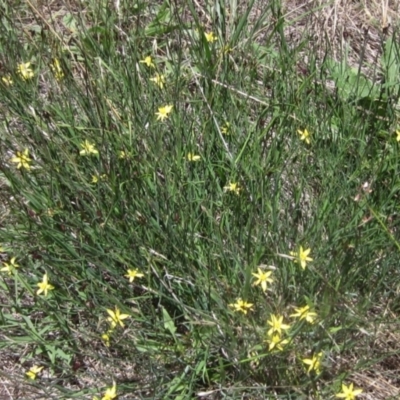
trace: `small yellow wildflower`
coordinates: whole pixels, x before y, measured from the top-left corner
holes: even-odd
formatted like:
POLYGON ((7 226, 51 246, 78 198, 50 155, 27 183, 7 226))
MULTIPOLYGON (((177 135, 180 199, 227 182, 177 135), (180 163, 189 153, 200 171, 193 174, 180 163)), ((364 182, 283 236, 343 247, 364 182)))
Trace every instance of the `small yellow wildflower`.
POLYGON ((50 66, 54 75, 56 79, 56 80, 60 81, 64 76, 64 73, 61 66, 59 59, 55 58, 50 66))
POLYGON ((268 332, 268 336, 272 336, 275 333, 281 335, 282 330, 286 330, 290 328, 290 325, 284 324, 283 321, 283 316, 277 316, 273 314, 272 314, 270 318, 271 319, 267 321, 267 324, 271 326, 271 327, 268 332))
POLYGON ((11 275, 14 270, 14 269, 19 267, 19 265, 15 263, 16 257, 12 257, 10 261, 10 263, 3 263, 4 267, 0 269, 0 271, 9 273, 7 274, 10 275, 11 275))
POLYGON ((7 74, 9 75, 6 75, 2 77, 2 81, 6 86, 10 86, 13 85, 13 81, 11 77, 11 75, 7 74))
MULTIPOLYGON (((102 400, 113 400, 117 398, 117 394, 116 391, 117 389, 116 384, 117 383, 113 382, 113 386, 111 388, 107 388, 106 391, 101 399, 102 400)), ((95 397, 94 395, 93 400, 101 400, 96 396, 95 397)))
POLYGON ((152 78, 150 78, 150 81, 152 81, 158 86, 162 89, 164 88, 165 80, 165 76, 161 74, 156 73, 156 75, 152 78))
POLYGON ((300 136, 300 140, 304 141, 308 144, 310 144, 310 134, 306 128, 304 131, 298 130, 297 131, 300 136))
POLYGON ((276 334, 273 334, 266 339, 265 342, 269 344, 269 351, 271 351, 275 349, 282 351, 283 350, 283 346, 290 342, 286 339, 281 340, 283 339, 281 337, 279 334, 275 333, 276 334))
POLYGON ((40 288, 37 291, 37 295, 39 295, 44 292, 44 296, 47 296, 49 290, 53 290, 54 288, 54 286, 50 285, 48 282, 48 277, 46 272, 43 277, 42 282, 41 282, 36 285, 40 288))
POLYGON ((207 42, 212 43, 216 41, 217 39, 217 38, 213 32, 209 32, 207 33, 208 32, 204 33, 205 37, 207 41, 207 42))
POLYGON ((138 61, 141 63, 146 64, 147 68, 148 67, 154 68, 155 66, 152 60, 152 57, 150 56, 145 57, 143 60, 138 61))
POLYGON ((342 384, 342 392, 338 394, 336 394, 336 397, 345 399, 346 400, 355 400, 357 396, 363 392, 362 389, 353 389, 353 383, 352 383, 348 386, 342 384))
POLYGON ((26 371, 26 375, 29 379, 34 380, 36 379, 37 375, 43 368, 43 366, 40 367, 35 365, 36 366, 31 367, 27 373, 26 371))
POLYGON ((99 182, 100 178, 102 180, 106 180, 107 177, 106 174, 101 174, 103 175, 92 175, 92 180, 91 182, 95 184, 99 182))
POLYGON ((296 313, 295 313, 289 316, 298 318, 297 317, 301 320, 305 319, 305 320, 311 324, 313 324, 314 323, 317 316, 318 315, 314 312, 310 311, 310 308, 307 304, 306 306, 297 308, 295 308, 296 313))
POLYGON ((162 121, 167 118, 169 113, 172 111, 173 105, 166 105, 166 106, 158 108, 158 112, 156 112, 157 118, 157 120, 161 120, 162 121))
POLYGON ((116 390, 116 384, 117 383, 113 382, 113 386, 112 387, 107 389, 102 399, 103 400, 112 400, 116 398, 117 397, 116 390))
POLYGON ((123 150, 122 149, 119 153, 119 154, 118 158, 121 159, 128 159, 130 158, 130 154, 123 150))
POLYGON ((190 153, 190 151, 187 155, 187 160, 192 161, 198 161, 202 158, 198 155, 193 154, 195 153, 190 153))
POLYGON ((106 310, 109 315, 109 316, 107 319, 110 323, 112 329, 116 327, 118 324, 122 327, 124 327, 124 323, 121 321, 129 317, 129 315, 127 314, 121 314, 119 309, 116 306, 115 308, 115 313, 113 310, 109 309, 106 310))
POLYGON ((236 303, 230 304, 229 305, 229 306, 234 308, 235 310, 243 313, 246 315, 249 309, 250 311, 253 307, 253 304, 247 302, 242 300, 240 297, 239 299, 237 299, 236 303))
POLYGON ((399 143, 400 141, 400 130, 396 130, 396 135, 397 135, 396 139, 399 143))
POLYGON ((81 152, 80 150, 80 155, 85 156, 83 155, 98 154, 98 151, 96 150, 94 145, 92 144, 87 140, 85 140, 85 142, 80 144, 80 145, 82 148, 81 152))
POLYGON ((129 278, 129 282, 133 282, 136 277, 140 278, 145 276, 143 275, 145 274, 139 272, 137 269, 128 269, 126 275, 123 275, 128 278, 129 278))
POLYGON ((16 163, 18 164, 16 169, 23 169, 30 170, 30 164, 32 161, 29 157, 29 151, 30 150, 26 149, 22 152, 17 151, 15 157, 11 158, 11 162, 16 163))
POLYGON ((267 283, 272 283, 273 281, 273 279, 269 277, 272 275, 272 271, 262 271, 262 269, 258 267, 258 273, 253 273, 251 274, 257 278, 257 279, 253 284, 254 286, 261 285, 263 291, 266 292, 267 288, 267 283))
POLYGON ((230 182, 224 187, 224 191, 228 191, 233 192, 238 196, 241 189, 238 184, 239 183, 234 183, 230 182))
POLYGON ((106 347, 110 347, 110 335, 112 332, 112 330, 110 330, 105 333, 104 332, 101 336, 102 341, 103 339, 104 344, 106 347))
POLYGON ((312 355, 314 356, 310 359, 303 359, 302 362, 309 366, 308 370, 308 374, 309 373, 314 370, 317 373, 315 374, 319 374, 321 372, 321 368, 322 352, 321 352, 316 355, 312 355))
POLYGON ((34 73, 30 67, 31 63, 29 62, 27 63, 23 63, 18 65, 17 69, 17 73, 25 80, 27 80, 31 79, 34 75, 34 73))
POLYGON ((303 250, 302 246, 300 246, 299 250, 296 254, 296 252, 290 252, 290 255, 296 258, 294 260, 295 262, 299 262, 303 270, 305 269, 308 261, 313 261, 313 259, 307 256, 310 254, 311 250, 310 248, 303 250))
POLYGON ((220 128, 222 133, 225 135, 230 135, 231 131, 231 126, 229 122, 225 122, 225 124, 220 128))

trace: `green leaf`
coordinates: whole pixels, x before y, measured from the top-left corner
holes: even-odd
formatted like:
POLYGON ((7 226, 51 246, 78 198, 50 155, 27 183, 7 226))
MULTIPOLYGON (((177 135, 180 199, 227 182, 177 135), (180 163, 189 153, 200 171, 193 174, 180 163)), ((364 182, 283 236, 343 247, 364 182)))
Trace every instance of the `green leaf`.
POLYGON ((172 318, 170 316, 165 308, 163 306, 162 310, 164 323, 164 328, 170 332, 172 336, 176 337, 175 336, 175 334, 177 329, 172 318))

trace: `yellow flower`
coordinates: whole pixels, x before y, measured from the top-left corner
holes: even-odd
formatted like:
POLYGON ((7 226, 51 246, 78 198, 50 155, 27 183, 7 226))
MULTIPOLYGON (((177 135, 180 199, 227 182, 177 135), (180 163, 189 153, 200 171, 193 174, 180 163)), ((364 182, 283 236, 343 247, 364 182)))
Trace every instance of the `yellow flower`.
POLYGON ((251 274, 257 278, 257 279, 258 280, 253 283, 254 286, 259 285, 261 285, 263 291, 265 292, 267 289, 267 283, 272 283, 274 279, 270 278, 272 271, 269 271, 263 272, 261 268, 258 267, 258 273, 253 273, 251 274))
POLYGON ((316 355, 312 355, 314 356, 310 359, 303 359, 302 362, 309 366, 308 370, 308 374, 309 373, 314 370, 318 375, 321 371, 321 366, 322 352, 321 352, 316 355))
POLYGON ((119 309, 116 306, 115 308, 115 313, 113 310, 109 309, 106 310, 109 315, 109 316, 107 319, 110 323, 112 329, 116 327, 118 324, 122 327, 124 327, 124 323, 121 321, 129 317, 129 315, 125 314, 121 314, 119 309))
POLYGON ((299 262, 302 268, 305 269, 308 261, 313 261, 313 259, 307 256, 310 254, 311 250, 310 248, 303 250, 302 246, 300 246, 298 253, 294 252, 290 252, 290 255, 296 258, 294 260, 295 262, 299 262))
POLYGON ((96 150, 94 145, 92 144, 87 140, 85 140, 85 142, 80 144, 80 145, 82 148, 81 152, 80 150, 80 155, 83 155, 98 154, 98 151, 96 150))
POLYGON ((212 43, 216 41, 217 39, 217 38, 213 32, 209 32, 207 33, 208 32, 204 33, 205 37, 207 41, 207 42, 212 43))
POLYGON ((60 61, 56 58, 55 58, 50 66, 55 77, 58 81, 62 79, 64 77, 64 73, 61 66, 60 61))
POLYGON ((157 120, 161 120, 162 121, 167 118, 169 113, 172 111, 173 105, 166 105, 166 106, 158 108, 158 112, 156 112, 157 118, 157 120))
POLYGON ((116 390, 116 384, 117 383, 113 382, 113 386, 111 388, 107 388, 107 389, 103 397, 102 396, 102 400, 112 400, 116 398, 117 397, 116 390))
POLYGON ((193 154, 195 153, 190 153, 190 151, 187 155, 187 160, 192 161, 198 161, 202 158, 198 155, 193 154))
POLYGON ((7 74, 9 75, 6 75, 2 77, 2 81, 6 86, 10 86, 13 85, 13 81, 11 77, 11 75, 7 74))
POLYGON ((42 282, 41 282, 36 285, 40 288, 37 291, 37 295, 44 293, 44 296, 47 296, 49 290, 53 290, 54 288, 54 286, 50 285, 48 282, 48 277, 46 272, 43 277, 42 282))
POLYGON ((162 89, 164 88, 165 78, 165 76, 161 74, 156 73, 156 75, 152 78, 150 78, 150 81, 152 81, 162 89))
POLYGON ((99 179, 104 180, 107 178, 106 174, 101 174, 103 175, 92 175, 92 180, 91 182, 95 184, 98 183, 99 179))
POLYGON ((241 189, 238 184, 239 183, 235 183, 229 182, 227 186, 224 187, 224 191, 228 191, 233 192, 237 195, 238 195, 241 189))
POLYGON ((30 67, 30 62, 26 63, 18 64, 17 71, 24 80, 28 80, 31 79, 34 75, 34 73, 30 67))
POLYGON ((128 278, 129 278, 129 282, 133 282, 136 277, 140 278, 145 276, 143 275, 145 274, 139 273, 137 269, 131 270, 133 269, 128 269, 126 275, 123 275, 128 278))
POLYGON ((277 316, 273 314, 272 314, 269 321, 267 321, 267 324, 271 326, 267 334, 270 336, 274 333, 281 335, 282 330, 286 330, 290 328, 290 325, 283 324, 283 316, 277 316))
POLYGON ((26 376, 32 380, 35 380, 37 375, 43 368, 43 366, 41 367, 36 366, 31 367, 27 373, 26 371, 26 376))
POLYGON ((352 383, 348 386, 342 384, 342 392, 336 395, 336 397, 345 399, 346 400, 355 400, 358 395, 362 393, 362 389, 353 389, 353 383, 352 383))
POLYGON ((0 271, 9 273, 7 274, 10 275, 11 275, 14 269, 19 267, 19 265, 15 263, 16 257, 12 257, 10 261, 10 263, 3 263, 4 267, 0 269, 0 271))
POLYGON ((29 151, 30 150, 26 149, 22 152, 17 151, 16 156, 15 155, 12 159, 11 157, 11 162, 19 164, 17 166, 17 169, 24 168, 22 169, 30 170, 30 164, 32 161, 29 157, 29 151))
POLYGON ((310 308, 307 304, 306 306, 298 308, 295 308, 296 313, 295 313, 289 316, 292 317, 299 317, 300 321, 304 319, 311 324, 313 324, 314 323, 317 316, 318 315, 314 312, 310 311, 310 308))
POLYGON ((396 135, 397 135, 396 139, 399 143, 400 141, 400 130, 396 130, 396 135))
POLYGON ((269 344, 269 351, 271 351, 274 349, 280 350, 281 351, 283 350, 283 346, 290 342, 286 339, 282 340, 281 336, 277 333, 270 336, 264 341, 269 344))
POLYGON ((304 131, 298 130, 297 131, 300 136, 300 140, 304 141, 308 144, 310 144, 310 134, 306 128, 304 131))
MULTIPOLYGON (((108 388, 101 399, 102 400, 112 400, 117 398, 116 388, 116 384, 117 383, 113 382, 113 386, 110 388, 108 388)), ((101 400, 96 396, 95 397, 94 395, 93 400, 101 400)))
POLYGON ((225 122, 225 124, 220 128, 222 133, 226 135, 230 135, 231 127, 231 126, 229 122, 225 122))
POLYGON ((110 347, 110 335, 112 332, 112 330, 111 330, 101 335, 101 339, 103 340, 104 344, 106 347, 110 347))
POLYGON ((140 60, 140 63, 142 63, 146 64, 147 67, 151 67, 153 68, 155 67, 151 56, 148 56, 146 57, 142 60, 140 60))
POLYGON ((130 158, 130 154, 122 150, 119 153, 119 154, 118 158, 121 159, 128 159, 130 158))
POLYGON ((254 305, 252 304, 242 300, 240 297, 239 299, 237 299, 236 303, 230 304, 229 305, 229 306, 234 308, 235 310, 243 313, 246 315, 249 309, 250 311, 254 305))

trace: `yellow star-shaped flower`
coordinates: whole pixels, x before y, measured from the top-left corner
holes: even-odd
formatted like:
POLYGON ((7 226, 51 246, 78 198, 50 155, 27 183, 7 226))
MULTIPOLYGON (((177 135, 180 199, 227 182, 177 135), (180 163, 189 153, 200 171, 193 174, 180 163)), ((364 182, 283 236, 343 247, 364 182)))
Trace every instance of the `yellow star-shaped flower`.
POLYGON ((271 351, 275 349, 282 351, 283 350, 283 346, 290 342, 286 339, 282 339, 280 335, 276 333, 268 337, 267 340, 264 341, 269 344, 269 351, 271 351))
POLYGON ((155 66, 152 60, 152 57, 150 56, 145 57, 142 61, 141 59, 139 62, 144 64, 148 67, 154 68, 155 66))
POLYGON ((122 327, 124 327, 124 323, 121 321, 129 317, 129 315, 127 314, 121 314, 119 309, 116 306, 115 308, 115 313, 113 310, 109 309, 106 310, 109 315, 109 316, 107 319, 110 323, 112 329, 116 327, 118 324, 122 327))
POLYGON ((205 37, 207 41, 207 42, 212 43, 216 41, 217 39, 217 38, 213 32, 208 32, 204 33, 205 37))
POLYGON ((15 264, 16 257, 12 257, 9 263, 3 263, 4 267, 0 269, 0 271, 9 273, 7 274, 10 275, 11 275, 14 270, 20 266, 16 263, 15 264))
POLYGON ((301 245, 297 253, 295 252, 290 252, 290 255, 296 258, 294 260, 295 262, 299 262, 303 270, 304 268, 305 270, 308 261, 313 261, 313 259, 307 256, 310 254, 311 250, 310 248, 304 250, 301 245))
POLYGON ((313 324, 314 323, 317 316, 317 314, 316 313, 311 311, 309 306, 307 305, 303 307, 295 308, 295 310, 296 312, 289 317, 297 317, 301 320, 305 319, 305 320, 311 324, 313 324))
POLYGON ((347 386, 344 384, 342 384, 342 392, 338 394, 336 394, 336 397, 345 399, 346 400, 355 400, 358 395, 362 393, 362 389, 353 389, 353 383, 352 383, 348 386, 347 386))
POLYGON ((230 182, 224 187, 224 191, 227 191, 235 193, 238 196, 241 189, 238 184, 239 183, 230 182))
POLYGON ((172 111, 173 106, 171 105, 165 105, 167 106, 160 107, 158 108, 158 112, 156 112, 157 118, 157 120, 161 120, 162 121, 167 118, 168 118, 169 113, 172 111))
POLYGON ((30 67, 31 63, 29 62, 27 63, 23 63, 19 64, 17 68, 17 72, 24 80, 28 80, 32 78, 34 75, 34 73, 30 67))
POLYGON ((32 161, 29 157, 29 151, 30 150, 26 149, 22 152, 17 151, 15 156, 12 159, 11 157, 11 162, 19 164, 17 165, 17 169, 21 169, 22 168, 28 170, 30 170, 30 164, 32 161))
POLYGON ((236 303, 229 304, 229 306, 234 308, 235 311, 241 312, 245 314, 246 315, 249 309, 250 311, 253 307, 253 304, 246 302, 240 298, 238 299, 237 299, 236 303))
POLYGON ((165 76, 161 74, 156 73, 156 75, 152 78, 150 78, 150 81, 152 81, 158 86, 162 89, 164 88, 165 80, 165 76))
POLYGON ((281 335, 282 330, 286 330, 290 328, 290 325, 284 324, 283 321, 283 316, 277 316, 273 314, 272 314, 270 318, 271 319, 267 321, 267 324, 271 326, 271 327, 268 332, 268 336, 272 336, 272 334, 276 333, 280 335, 281 335))
POLYGON ((123 275, 128 278, 129 278, 129 282, 133 282, 136 277, 140 278, 145 276, 143 275, 145 274, 139 272, 137 269, 128 269, 126 275, 123 275))
POLYGON ((307 129, 303 130, 297 130, 297 131, 300 136, 300 140, 304 141, 308 144, 310 144, 310 134, 307 129))
POLYGON ((303 359, 302 362, 309 366, 308 371, 309 374, 311 371, 315 371, 318 375, 321 371, 321 368, 322 352, 312 356, 312 358, 310 359, 303 359))
POLYGON ((80 144, 80 145, 82 148, 81 152, 80 150, 80 155, 83 156, 93 154, 97 155, 98 153, 98 152, 93 144, 92 144, 87 140, 85 140, 85 142, 80 144))
POLYGON ((42 282, 41 282, 36 285, 40 288, 37 291, 37 295, 44 293, 44 296, 47 296, 49 290, 53 290, 54 288, 55 287, 50 284, 49 285, 48 279, 47 272, 43 277, 42 282))
POLYGON ((26 371, 26 375, 29 379, 34 380, 36 379, 37 375, 43 368, 43 366, 40 367, 35 365, 36 366, 31 367, 27 373, 26 371))
POLYGON ((257 279, 253 284, 254 286, 261 285, 262 290, 265 292, 267 289, 267 283, 272 283, 273 281, 273 279, 269 277, 272 275, 272 271, 264 271, 260 268, 258 266, 258 273, 253 273, 251 274, 257 278, 257 279))

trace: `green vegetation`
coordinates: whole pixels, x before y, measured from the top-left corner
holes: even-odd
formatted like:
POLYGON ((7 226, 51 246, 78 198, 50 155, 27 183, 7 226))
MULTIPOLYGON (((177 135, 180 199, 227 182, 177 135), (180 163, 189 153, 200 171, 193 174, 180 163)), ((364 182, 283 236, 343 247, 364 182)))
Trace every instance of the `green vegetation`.
POLYGON ((399 363, 398 349, 400 270, 399 209, 400 81, 400 48, 397 30, 381 37, 381 56, 376 67, 381 79, 365 74, 363 63, 352 67, 345 52, 338 62, 331 48, 317 49, 306 32, 298 41, 288 40, 287 22, 278 1, 266 2, 260 10, 253 0, 244 4, 213 2, 200 9, 197 2, 154 2, 122 0, 118 2, 87 1, 59 9, 36 9, 30 1, 6 6, 0 20, 1 71, 0 78, 1 211, 0 344, 2 359, 13 360, 13 372, 3 376, 26 389, 22 398, 87 399, 177 399, 214 398, 237 399, 353 399, 373 389, 360 377, 375 369, 394 382, 399 363))

